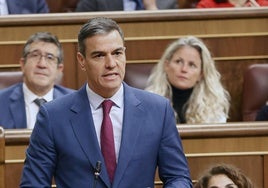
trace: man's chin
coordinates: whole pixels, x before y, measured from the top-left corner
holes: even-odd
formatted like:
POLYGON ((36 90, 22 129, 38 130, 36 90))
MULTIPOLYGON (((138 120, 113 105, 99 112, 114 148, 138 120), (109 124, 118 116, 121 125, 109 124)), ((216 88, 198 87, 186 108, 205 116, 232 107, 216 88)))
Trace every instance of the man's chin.
POLYGON ((46 88, 50 87, 51 84, 47 81, 41 80, 39 82, 35 82, 34 85, 38 88, 46 88))

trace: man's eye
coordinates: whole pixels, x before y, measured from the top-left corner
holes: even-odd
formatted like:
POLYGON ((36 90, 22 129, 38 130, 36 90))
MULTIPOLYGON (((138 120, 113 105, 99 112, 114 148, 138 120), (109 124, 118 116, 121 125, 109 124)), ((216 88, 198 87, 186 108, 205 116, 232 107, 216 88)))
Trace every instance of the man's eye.
POLYGON ((115 55, 122 55, 123 53, 123 51, 119 51, 115 52, 115 55))
POLYGON ((96 54, 96 55, 92 57, 94 58, 101 58, 105 55, 101 54, 96 54))
POLYGON ((40 54, 36 53, 32 53, 31 55, 32 57, 36 57, 41 56, 40 54))
POLYGON ((48 58, 46 59, 53 60, 56 58, 52 55, 47 55, 46 57, 48 58))

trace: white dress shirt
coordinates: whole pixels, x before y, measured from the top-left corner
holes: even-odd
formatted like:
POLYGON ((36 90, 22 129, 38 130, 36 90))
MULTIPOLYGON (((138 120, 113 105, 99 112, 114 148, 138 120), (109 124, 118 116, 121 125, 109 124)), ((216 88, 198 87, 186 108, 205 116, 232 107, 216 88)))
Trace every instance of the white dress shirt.
POLYGON ((9 14, 7 5, 6 0, 0 0, 0 15, 8 15, 9 14))
MULTIPOLYGON (((109 99, 113 101, 115 105, 112 106, 110 113, 110 117, 112 122, 115 146, 116 159, 118 162, 118 159, 120 147, 122 133, 123 117, 124 104, 123 102, 124 98, 123 91, 123 85, 121 85, 120 89, 110 98, 109 99)), ((86 87, 86 88, 89 101, 92 113, 95 129, 99 145, 100 147, 100 138, 101 126, 103 118, 103 112, 101 104, 105 99, 91 90, 88 86, 88 83, 86 87)))
POLYGON ((39 110, 39 107, 35 104, 34 100, 37 98, 43 98, 48 102, 52 100, 53 100, 53 92, 54 88, 51 89, 46 95, 41 97, 36 95, 31 91, 29 89, 26 85, 27 84, 23 83, 23 89, 25 105, 26 110, 26 114, 27 128, 29 129, 33 129, 36 120, 36 116, 39 110))
POLYGON ((136 2, 133 0, 123 0, 124 10, 125 11, 132 11, 136 10, 136 2))

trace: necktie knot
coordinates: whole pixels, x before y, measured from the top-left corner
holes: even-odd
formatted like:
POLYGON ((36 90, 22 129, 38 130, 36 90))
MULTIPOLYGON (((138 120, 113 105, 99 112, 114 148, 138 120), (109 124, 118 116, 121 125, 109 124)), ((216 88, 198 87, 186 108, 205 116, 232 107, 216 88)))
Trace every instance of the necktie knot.
POLYGON ((47 102, 45 99, 41 98, 36 98, 34 101, 35 105, 36 103, 39 108, 43 103, 47 102))
POLYGON ((104 100, 102 103, 103 113, 105 114, 109 114, 112 106, 113 106, 113 101, 109 100, 104 100))

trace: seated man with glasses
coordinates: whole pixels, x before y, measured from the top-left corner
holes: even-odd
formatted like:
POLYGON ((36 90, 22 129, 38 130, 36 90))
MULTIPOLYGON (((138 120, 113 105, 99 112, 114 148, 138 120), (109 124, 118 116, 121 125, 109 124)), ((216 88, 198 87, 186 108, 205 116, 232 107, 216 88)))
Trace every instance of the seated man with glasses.
POLYGON ((52 100, 74 91, 74 90, 55 84, 57 79, 61 78, 64 65, 63 64, 63 50, 61 45, 56 36, 53 35, 47 32, 39 32, 32 35, 24 45, 22 57, 20 60, 20 64, 23 75, 23 83, 18 83, 0 91, 0 126, 2 126, 6 129, 25 128, 33 129, 35 122, 37 113, 41 104, 52 100))

